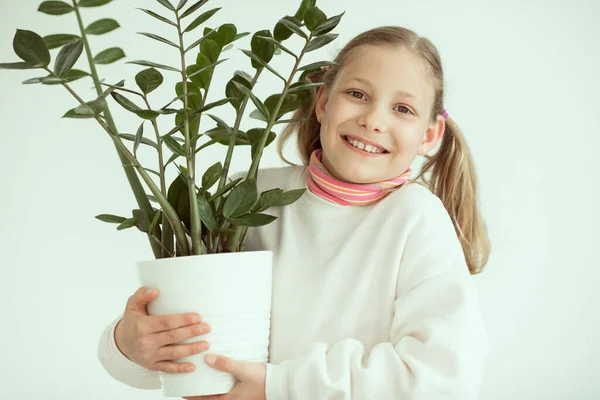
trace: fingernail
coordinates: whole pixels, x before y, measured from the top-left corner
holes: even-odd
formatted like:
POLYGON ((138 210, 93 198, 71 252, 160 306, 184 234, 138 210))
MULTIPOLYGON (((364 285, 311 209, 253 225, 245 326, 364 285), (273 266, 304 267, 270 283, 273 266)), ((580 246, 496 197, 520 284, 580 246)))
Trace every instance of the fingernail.
POLYGON ((205 358, 206 363, 212 365, 215 363, 216 359, 217 358, 213 355, 207 355, 205 358))

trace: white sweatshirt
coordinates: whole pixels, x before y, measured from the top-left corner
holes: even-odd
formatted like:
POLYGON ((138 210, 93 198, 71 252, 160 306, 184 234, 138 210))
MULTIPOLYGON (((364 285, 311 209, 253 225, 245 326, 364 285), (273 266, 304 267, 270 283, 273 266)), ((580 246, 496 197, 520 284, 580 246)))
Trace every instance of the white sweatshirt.
MULTIPOLYGON (((366 206, 343 206, 332 203, 308 191, 293 205, 268 209, 266 213, 279 217, 272 224, 249 229, 244 250, 273 250, 274 264, 271 328, 266 385, 266 400, 339 400, 343 399, 470 400, 477 399, 488 351, 488 337, 480 309, 477 291, 450 218, 441 201, 426 188, 416 183, 408 183, 377 203, 366 206)), ((114 329, 121 315, 105 329, 99 344, 99 359, 104 367, 115 379, 137 388, 160 389, 158 372, 146 370, 127 359, 114 344, 114 329)), ((259 193, 273 188, 290 189, 305 188, 305 166, 259 169, 258 180, 259 193)), ((237 172, 232 179, 246 175, 237 172)))

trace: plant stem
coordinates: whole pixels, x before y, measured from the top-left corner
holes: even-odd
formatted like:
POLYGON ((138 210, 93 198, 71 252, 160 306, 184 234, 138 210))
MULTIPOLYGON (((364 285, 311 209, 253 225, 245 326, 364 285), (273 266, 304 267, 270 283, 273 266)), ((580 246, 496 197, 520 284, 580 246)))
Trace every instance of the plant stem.
MULTIPOLYGON (((167 251, 167 255, 163 250, 163 257, 169 257, 173 252, 173 230, 165 213, 161 215, 163 228, 161 240, 161 245, 162 249, 167 251)), ((165 178, 165 168, 163 165, 162 140, 159 131, 156 119, 151 120, 153 126, 156 138, 158 150, 159 172, 160 177, 161 191, 165 197, 167 193, 165 178)), ((150 111, 152 109, 145 94, 143 97, 145 104, 150 111)))
POLYGON ((185 56, 185 50, 183 42, 183 34, 181 28, 181 22, 178 11, 175 12, 178 33, 182 80, 184 99, 184 127, 186 160, 188 172, 188 183, 187 181, 189 196, 192 248, 193 254, 199 255, 203 253, 201 231, 201 222, 199 214, 195 181, 195 166, 193 161, 195 154, 192 150, 189 128, 187 78, 185 56))
MULTIPOLYGON (((297 58, 291 73, 285 84, 284 89, 274 109, 255 153, 248 173, 246 179, 255 179, 257 174, 262 153, 272 127, 276 121, 279 110, 287 94, 288 89, 292 82, 308 44, 312 38, 312 33, 305 41, 305 45, 297 58)), ((245 236, 248 227, 236 225, 235 228, 235 233, 229 236, 226 245, 227 252, 232 252, 239 251, 239 246, 240 238, 245 236)))
MULTIPOLYGON (((222 172, 217 191, 221 190, 225 186, 229 171, 230 164, 232 159, 234 149, 242 118, 249 99, 247 96, 240 105, 240 109, 237 114, 236 119, 231 136, 222 172)), ((260 67, 256 72, 250 86, 250 90, 253 89, 264 68, 265 67, 260 67)), ((223 200, 223 196, 219 196, 215 201, 215 208, 218 210, 223 200)), ((217 244, 219 241, 220 233, 217 233, 217 244)))
MULTIPOLYGON (((123 167, 139 208, 149 214, 153 213, 153 208, 137 175, 134 168, 130 166, 123 167)), ((73 5, 84 45, 96 91, 99 96, 102 92, 100 83, 91 51, 87 38, 77 3, 73 0, 73 5)), ((159 245, 153 240, 151 240, 150 235, 158 239, 161 235, 161 227, 157 224, 153 231, 148 233, 148 239, 152 248, 155 259, 162 258, 162 251, 159 245)), ((114 132, 118 131, 109 109, 108 105, 104 111, 104 116, 110 129, 114 132)), ((115 146, 122 165, 128 165, 127 158, 123 152, 119 150, 118 146, 115 146)))
MULTIPOLYGON (((183 224, 179 219, 178 214, 163 195, 155 184, 152 179, 133 155, 122 142, 118 135, 101 119, 99 115, 93 116, 109 135, 118 149, 126 156, 126 163, 128 160, 138 172, 160 204, 163 208, 163 213, 167 215, 171 224, 174 228, 181 254, 186 257, 190 252, 183 224)), ((67 83, 63 82, 61 83, 81 104, 85 104, 84 100, 75 93, 67 83)), ((50 74, 56 76, 49 68, 43 68, 50 74)), ((157 244, 159 248, 161 247, 157 244)))

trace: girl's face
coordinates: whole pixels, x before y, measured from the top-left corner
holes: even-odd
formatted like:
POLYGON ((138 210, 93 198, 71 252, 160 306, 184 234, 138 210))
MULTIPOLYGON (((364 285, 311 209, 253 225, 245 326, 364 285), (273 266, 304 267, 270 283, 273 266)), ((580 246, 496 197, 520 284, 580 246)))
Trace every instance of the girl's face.
POLYGON ((369 45, 357 48, 353 58, 339 73, 332 87, 320 86, 316 98, 316 114, 321 125, 320 138, 323 149, 322 163, 331 175, 339 180, 356 183, 370 183, 392 179, 403 174, 410 166, 418 154, 422 154, 423 147, 431 151, 443 134, 445 127, 444 117, 440 116, 430 125, 429 120, 434 93, 424 61, 404 48, 387 46, 379 47, 369 45), (348 135, 356 140, 385 149, 384 153, 374 154, 353 146, 345 139, 348 135))

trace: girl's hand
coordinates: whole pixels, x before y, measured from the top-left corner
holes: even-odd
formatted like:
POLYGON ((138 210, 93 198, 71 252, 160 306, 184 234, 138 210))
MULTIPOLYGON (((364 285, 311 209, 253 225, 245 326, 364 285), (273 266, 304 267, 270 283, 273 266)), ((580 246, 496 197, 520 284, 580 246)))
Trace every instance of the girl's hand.
POLYGON ((243 361, 237 361, 221 355, 208 355, 204 358, 208 365, 215 369, 232 374, 238 381, 238 382, 230 392, 226 394, 203 396, 183 397, 183 399, 192 400, 266 400, 265 390, 266 374, 266 364, 262 363, 255 363, 243 361))

